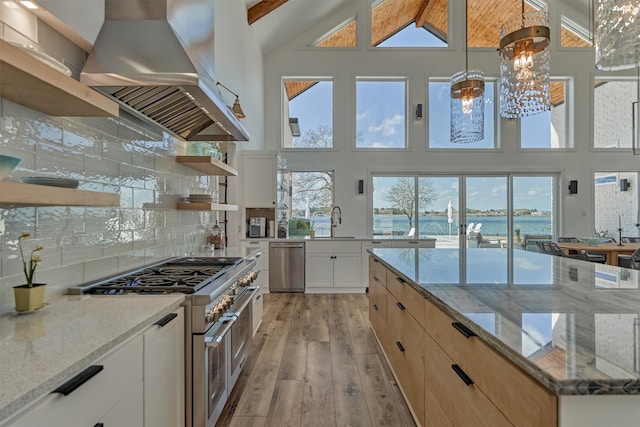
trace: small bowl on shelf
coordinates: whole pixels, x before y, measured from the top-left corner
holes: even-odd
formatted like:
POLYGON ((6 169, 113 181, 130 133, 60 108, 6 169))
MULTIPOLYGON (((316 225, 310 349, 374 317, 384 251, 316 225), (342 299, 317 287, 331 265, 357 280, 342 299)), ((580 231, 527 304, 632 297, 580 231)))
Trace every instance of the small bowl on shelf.
POLYGON ((584 238, 579 238, 579 240, 585 243, 589 246, 597 246, 603 243, 606 243, 611 241, 611 239, 609 238, 593 237, 582 237, 584 238))
POLYGON ((0 182, 20 163, 21 159, 13 156, 5 155, 0 154, 0 182))

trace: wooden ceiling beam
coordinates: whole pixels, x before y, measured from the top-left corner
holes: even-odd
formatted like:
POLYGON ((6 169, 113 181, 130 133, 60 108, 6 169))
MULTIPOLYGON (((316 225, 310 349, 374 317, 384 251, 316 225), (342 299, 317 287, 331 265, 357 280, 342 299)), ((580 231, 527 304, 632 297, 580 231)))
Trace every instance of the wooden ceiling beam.
POLYGON ((273 11, 288 1, 289 0, 263 0, 248 9, 247 13, 247 17, 249 25, 253 24, 255 22, 273 11))
POLYGON ((431 4, 430 0, 422 0, 416 15, 415 20, 416 27, 422 27, 425 23, 427 20, 427 16, 430 9, 428 6, 431 4))

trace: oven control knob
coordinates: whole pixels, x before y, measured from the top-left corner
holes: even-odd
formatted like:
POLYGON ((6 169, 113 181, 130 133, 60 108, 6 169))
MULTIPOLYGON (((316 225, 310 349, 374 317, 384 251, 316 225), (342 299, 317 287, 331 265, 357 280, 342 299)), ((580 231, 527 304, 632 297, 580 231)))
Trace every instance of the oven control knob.
POLYGON ((256 280, 258 276, 257 272, 253 271, 250 274, 251 280, 252 282, 256 280))

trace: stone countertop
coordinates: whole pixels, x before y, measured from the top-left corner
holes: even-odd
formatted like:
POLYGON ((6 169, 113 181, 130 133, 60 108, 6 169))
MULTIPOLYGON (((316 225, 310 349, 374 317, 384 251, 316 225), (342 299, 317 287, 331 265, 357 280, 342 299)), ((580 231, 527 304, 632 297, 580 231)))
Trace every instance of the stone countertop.
POLYGON ((640 352, 640 303, 640 271, 552 256, 528 251, 491 248, 471 248, 463 252, 457 249, 376 248, 369 251, 388 267, 408 280, 409 284, 454 319, 463 323, 489 345, 558 395, 615 394, 640 394, 640 367, 636 359, 640 352))
POLYGON ((0 316, 0 422, 36 399, 46 394, 90 365, 94 360, 130 337, 142 331, 167 314, 176 310, 184 300, 184 295, 80 296, 63 295, 49 300, 42 309, 29 314, 5 313, 0 316))
POLYGON ((327 236, 317 236, 313 238, 306 236, 282 238, 246 238, 241 241, 254 241, 283 242, 313 242, 320 241, 318 242, 327 241, 362 241, 425 241, 423 242, 437 241, 437 238, 420 238, 416 237, 412 238, 407 236, 378 235, 374 236, 337 236, 333 237, 327 236))

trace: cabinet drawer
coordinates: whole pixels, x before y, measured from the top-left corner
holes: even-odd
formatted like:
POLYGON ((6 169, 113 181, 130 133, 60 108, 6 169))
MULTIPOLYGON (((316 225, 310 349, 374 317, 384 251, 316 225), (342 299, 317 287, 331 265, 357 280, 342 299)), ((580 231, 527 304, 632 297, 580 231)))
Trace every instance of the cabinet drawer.
MULTIPOLYGON (((496 427, 512 425, 500 412, 496 406, 485 396, 476 384, 466 385, 452 367, 459 366, 465 373, 467 370, 466 366, 451 359, 428 334, 425 334, 425 385, 428 391, 432 393, 440 406, 454 426, 496 427)), ((541 425, 530 422, 517 425, 541 425)), ((518 394, 519 398, 526 401, 522 394, 518 394)), ((475 381, 474 377, 469 375, 471 379, 475 381)))
POLYGON ((422 379, 424 372, 424 330, 410 314, 406 310, 402 310, 398 308, 396 299, 392 295, 387 295, 387 324, 389 329, 390 345, 391 352, 400 352, 403 357, 403 363, 410 363, 418 376, 422 379))
POLYGON ((143 381, 143 336, 139 336, 106 356, 96 361, 93 365, 102 365, 103 369, 75 390, 66 396, 59 393, 53 393, 49 395, 40 403, 10 426, 15 427, 52 426, 66 427, 71 426, 93 426, 100 420, 137 385, 143 381))
POLYGON ((465 371, 474 381, 477 386, 502 412, 514 425, 525 425, 548 426, 557 425, 557 399, 555 395, 494 350, 485 343, 478 337, 467 338, 453 327, 454 320, 428 301, 425 313, 429 327, 427 331, 452 359, 458 363, 465 366, 465 371), (526 399, 521 398, 526 395, 526 399))
POLYGON ((425 392, 425 412, 424 419, 425 421, 423 425, 426 427, 454 427, 435 397, 427 385, 425 392))
POLYGON ((382 315, 381 311, 379 309, 377 310, 373 307, 374 303, 371 299, 369 305, 369 320, 374 331, 379 340, 381 345, 386 348, 386 343, 385 343, 387 331, 387 327, 386 322, 382 315))
POLYGON ((378 279, 382 285, 386 287, 386 273, 387 269, 384 265, 372 257, 370 255, 369 260, 369 273, 374 275, 378 279))
POLYGON ((425 305, 425 297, 415 290, 408 284, 389 270, 387 270, 386 283, 387 289, 408 312, 417 320, 419 324, 426 328, 424 315, 425 305))
POLYGON ((378 280, 376 276, 369 274, 369 289, 370 309, 377 310, 386 323, 386 306, 387 292, 383 284, 378 280))

